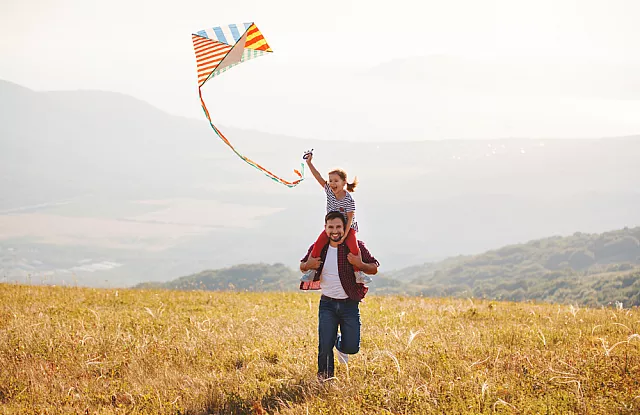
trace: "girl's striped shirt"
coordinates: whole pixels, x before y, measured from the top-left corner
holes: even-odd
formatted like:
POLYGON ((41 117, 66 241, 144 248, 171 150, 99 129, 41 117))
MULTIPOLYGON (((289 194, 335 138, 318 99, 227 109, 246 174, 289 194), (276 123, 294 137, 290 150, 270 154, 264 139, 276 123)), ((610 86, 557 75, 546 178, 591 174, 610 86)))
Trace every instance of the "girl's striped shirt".
POLYGON ((324 187, 327 199, 327 213, 334 211, 338 211, 343 214, 348 221, 347 212, 354 212, 351 227, 354 231, 358 232, 358 227, 355 215, 356 206, 354 200, 347 190, 345 195, 341 200, 337 199, 331 188, 326 181, 324 187))

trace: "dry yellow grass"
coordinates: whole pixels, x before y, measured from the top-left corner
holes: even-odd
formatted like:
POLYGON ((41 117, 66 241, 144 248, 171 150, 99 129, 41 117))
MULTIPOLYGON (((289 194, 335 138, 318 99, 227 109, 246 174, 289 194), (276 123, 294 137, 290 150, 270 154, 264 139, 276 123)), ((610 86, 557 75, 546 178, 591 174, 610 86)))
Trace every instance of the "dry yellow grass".
POLYGON ((362 306, 363 332, 361 353, 351 359, 348 368, 338 364, 334 381, 316 382, 317 320, 318 293, 277 294, 147 291, 24 286, 0 284, 0 414, 112 413, 181 414, 229 413, 336 414, 494 413, 591 414, 640 413, 640 312, 636 309, 588 309, 554 305, 499 303, 483 301, 370 296, 362 306))

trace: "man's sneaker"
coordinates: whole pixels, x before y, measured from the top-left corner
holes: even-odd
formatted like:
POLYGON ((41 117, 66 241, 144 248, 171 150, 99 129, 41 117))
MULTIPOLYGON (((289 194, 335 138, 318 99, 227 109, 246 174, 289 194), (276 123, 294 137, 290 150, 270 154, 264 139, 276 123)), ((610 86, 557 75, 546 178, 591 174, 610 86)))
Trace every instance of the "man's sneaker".
POLYGON ((312 269, 304 273, 300 279, 301 282, 312 282, 315 276, 316 270, 312 269))
POLYGON ((367 284, 371 283, 372 282, 372 278, 363 272, 361 271, 359 271, 355 273, 356 281, 356 283, 367 284))
POLYGON ((349 355, 342 352, 336 348, 338 360, 338 362, 344 364, 348 364, 349 355))

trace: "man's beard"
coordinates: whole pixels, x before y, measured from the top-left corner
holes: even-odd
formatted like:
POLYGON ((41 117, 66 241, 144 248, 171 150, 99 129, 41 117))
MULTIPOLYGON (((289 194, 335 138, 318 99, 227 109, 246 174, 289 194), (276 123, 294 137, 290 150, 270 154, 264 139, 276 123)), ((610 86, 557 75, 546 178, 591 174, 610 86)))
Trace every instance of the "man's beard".
POLYGON ((342 238, 342 234, 338 234, 340 233, 336 234, 331 234, 329 235, 329 239, 334 242, 339 242, 342 238))

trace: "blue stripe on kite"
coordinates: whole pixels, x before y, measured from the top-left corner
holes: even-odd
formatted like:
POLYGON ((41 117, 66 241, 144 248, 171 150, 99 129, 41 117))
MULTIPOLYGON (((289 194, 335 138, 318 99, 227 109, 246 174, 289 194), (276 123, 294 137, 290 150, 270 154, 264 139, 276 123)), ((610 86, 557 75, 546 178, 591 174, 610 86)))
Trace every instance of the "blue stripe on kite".
POLYGON ((196 34, 202 37, 207 38, 208 38, 208 36, 205 31, 206 30, 201 30, 196 33, 196 34))
MULTIPOLYGON (((240 38, 240 34, 236 24, 230 24, 229 27, 232 34, 234 38, 234 41, 237 42, 240 38)), ((244 31, 243 32, 244 34, 244 31)))
POLYGON ((219 41, 223 43, 230 44, 227 40, 225 36, 220 27, 215 27, 213 29, 219 41))

